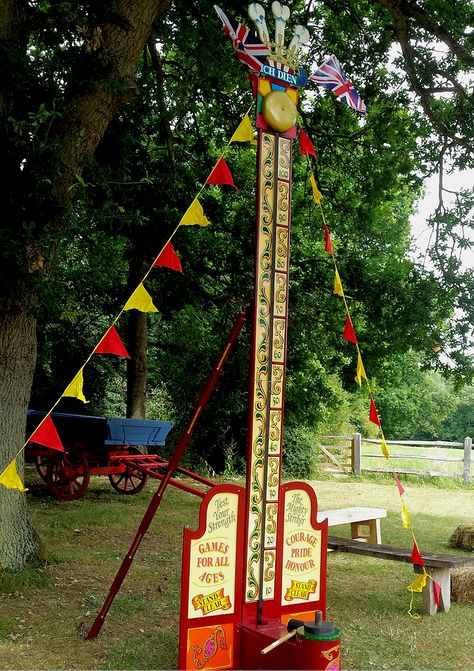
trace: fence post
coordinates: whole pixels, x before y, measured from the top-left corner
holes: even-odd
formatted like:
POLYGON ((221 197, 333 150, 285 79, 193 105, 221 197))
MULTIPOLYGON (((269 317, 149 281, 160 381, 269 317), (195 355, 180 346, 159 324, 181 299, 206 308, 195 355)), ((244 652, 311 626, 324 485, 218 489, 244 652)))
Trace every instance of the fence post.
POLYGON ((352 471, 353 475, 358 476, 361 474, 361 449, 362 437, 360 433, 354 433, 353 435, 351 449, 351 463, 352 471))
POLYGON ((472 438, 467 436, 464 440, 464 457, 463 462, 464 466, 463 471, 463 480, 464 484, 468 484, 470 480, 471 470, 471 465, 472 443, 472 438))

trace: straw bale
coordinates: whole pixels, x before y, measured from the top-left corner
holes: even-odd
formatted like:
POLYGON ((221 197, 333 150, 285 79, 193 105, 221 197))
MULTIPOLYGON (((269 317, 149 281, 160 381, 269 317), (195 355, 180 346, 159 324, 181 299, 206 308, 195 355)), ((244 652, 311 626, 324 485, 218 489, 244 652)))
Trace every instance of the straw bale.
POLYGON ((455 530, 451 536, 448 542, 449 546, 453 548, 465 550, 472 551, 474 550, 474 525, 459 525, 455 530))
POLYGON ((474 567, 469 566, 465 567, 462 567, 451 570, 451 597, 453 601, 472 604, 474 605, 474 567))

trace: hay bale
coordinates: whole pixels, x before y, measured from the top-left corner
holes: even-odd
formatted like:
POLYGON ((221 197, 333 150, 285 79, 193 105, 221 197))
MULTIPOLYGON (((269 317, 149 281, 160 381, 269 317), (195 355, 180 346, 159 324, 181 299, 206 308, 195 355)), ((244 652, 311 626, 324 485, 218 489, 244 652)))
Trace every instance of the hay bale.
POLYGON ((448 542, 449 546, 453 548, 465 550, 472 551, 474 550, 474 525, 459 525, 455 530, 450 538, 448 542))
POLYGON ((469 567, 463 567, 451 570, 451 599, 456 602, 474 604, 474 567, 467 566, 469 567))

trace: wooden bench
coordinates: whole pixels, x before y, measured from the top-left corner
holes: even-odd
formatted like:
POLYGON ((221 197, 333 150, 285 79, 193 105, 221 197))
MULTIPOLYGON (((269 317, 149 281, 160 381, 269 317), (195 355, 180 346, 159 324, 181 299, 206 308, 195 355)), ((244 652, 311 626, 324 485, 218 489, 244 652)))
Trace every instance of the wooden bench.
POLYGON ((347 508, 320 511, 317 516, 318 522, 328 519, 328 527, 351 523, 351 538, 366 543, 381 544, 381 538, 380 519, 384 518, 388 515, 386 509, 365 507, 351 507, 347 508))
MULTIPOLYGON (((451 586, 450 569, 474 563, 474 556, 467 555, 463 556, 423 552, 422 556, 429 574, 440 586, 440 606, 445 612, 449 611, 451 599, 451 586)), ((356 540, 329 536, 328 541, 328 548, 335 551, 352 553, 370 557, 393 560, 411 563, 411 550, 387 545, 361 543, 356 540)), ((423 606, 424 610, 431 615, 435 615, 437 611, 433 583, 429 579, 426 587, 422 590, 423 606)), ((414 565, 415 573, 423 573, 422 567, 414 565)))

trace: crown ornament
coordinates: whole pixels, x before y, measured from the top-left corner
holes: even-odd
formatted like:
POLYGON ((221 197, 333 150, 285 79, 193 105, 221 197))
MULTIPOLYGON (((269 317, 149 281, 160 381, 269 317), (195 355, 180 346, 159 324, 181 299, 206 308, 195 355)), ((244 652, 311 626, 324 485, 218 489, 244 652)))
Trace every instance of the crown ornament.
POLYGON ((260 39, 267 47, 269 51, 267 56, 269 64, 280 69, 283 67, 295 72, 299 69, 302 59, 301 47, 308 42, 310 35, 308 29, 301 25, 296 25, 293 30, 293 36, 288 46, 285 45, 285 38, 286 24, 290 16, 290 10, 288 6, 282 4, 276 0, 271 5, 275 25, 274 40, 270 40, 270 34, 267 26, 265 12, 264 8, 258 3, 251 3, 248 9, 248 13, 255 25, 260 39))

